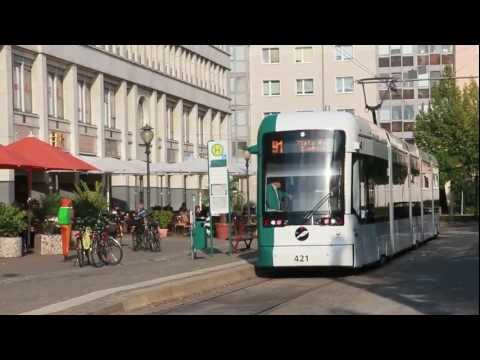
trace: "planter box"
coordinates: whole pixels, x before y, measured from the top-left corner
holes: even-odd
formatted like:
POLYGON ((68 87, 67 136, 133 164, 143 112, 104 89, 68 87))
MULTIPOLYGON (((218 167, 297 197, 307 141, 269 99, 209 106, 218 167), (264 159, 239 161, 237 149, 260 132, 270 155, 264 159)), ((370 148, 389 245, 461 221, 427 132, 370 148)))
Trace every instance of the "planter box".
POLYGON ((61 235, 57 235, 35 234, 35 253, 42 255, 59 255, 63 254, 62 244, 61 239, 61 235))
POLYGON ((20 237, 0 237, 0 258, 22 257, 22 238, 20 237))

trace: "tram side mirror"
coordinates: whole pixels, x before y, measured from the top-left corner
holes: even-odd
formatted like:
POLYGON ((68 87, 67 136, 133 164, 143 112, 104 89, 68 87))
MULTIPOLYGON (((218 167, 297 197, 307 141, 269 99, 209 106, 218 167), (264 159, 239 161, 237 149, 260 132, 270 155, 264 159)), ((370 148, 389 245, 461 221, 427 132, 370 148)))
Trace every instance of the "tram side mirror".
POLYGON ((258 154, 258 145, 253 145, 249 147, 247 147, 247 151, 251 154, 258 154))

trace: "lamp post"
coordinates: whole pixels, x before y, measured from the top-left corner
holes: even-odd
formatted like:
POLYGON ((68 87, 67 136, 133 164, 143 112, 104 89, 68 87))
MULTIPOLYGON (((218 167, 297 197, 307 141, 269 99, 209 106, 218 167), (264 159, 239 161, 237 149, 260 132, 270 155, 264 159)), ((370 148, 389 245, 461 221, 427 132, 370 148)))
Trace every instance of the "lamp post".
POLYGON ((251 155, 249 151, 247 150, 245 150, 244 155, 246 171, 247 185, 247 208, 248 222, 250 222, 250 203, 249 184, 249 163, 251 155))
POLYGON ((150 148, 154 135, 152 127, 151 127, 147 124, 141 128, 141 137, 146 147, 145 152, 145 153, 147 157, 147 175, 146 173, 147 179, 147 204, 146 208, 149 209, 150 207, 150 152, 151 154, 150 148))

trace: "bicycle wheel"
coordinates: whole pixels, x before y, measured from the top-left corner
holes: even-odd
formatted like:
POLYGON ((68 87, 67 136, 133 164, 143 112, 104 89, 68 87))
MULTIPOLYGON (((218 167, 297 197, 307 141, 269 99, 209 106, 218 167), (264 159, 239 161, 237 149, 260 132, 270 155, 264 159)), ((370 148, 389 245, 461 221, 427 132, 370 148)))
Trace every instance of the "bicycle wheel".
POLYGON ((161 251, 161 245, 160 238, 158 232, 152 231, 149 232, 150 236, 150 248, 152 252, 157 252, 161 251))
POLYGON ((94 239, 90 250, 90 254, 91 264, 98 268, 99 268, 105 265, 105 261, 104 263, 103 259, 105 256, 105 247, 97 240, 99 239, 94 239))
POLYGON ((106 243, 104 255, 105 253, 105 256, 101 258, 106 264, 111 265, 116 265, 120 263, 123 257, 123 250, 120 244, 116 239, 111 236, 110 236, 106 243))
POLYGON ((139 247, 139 240, 141 240, 139 234, 135 233, 132 233, 132 247, 133 251, 138 251, 139 247))
POLYGON ((77 247, 77 259, 79 267, 83 267, 84 265, 84 252, 82 248, 81 247, 77 247))

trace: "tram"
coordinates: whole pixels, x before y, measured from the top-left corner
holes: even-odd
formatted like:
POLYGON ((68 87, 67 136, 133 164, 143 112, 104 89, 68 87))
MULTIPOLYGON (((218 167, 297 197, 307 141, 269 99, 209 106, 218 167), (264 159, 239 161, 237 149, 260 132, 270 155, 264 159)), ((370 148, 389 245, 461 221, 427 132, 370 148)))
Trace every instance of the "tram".
POLYGON ((439 180, 438 163, 434 157, 396 137, 369 121, 346 112, 315 112, 309 113, 282 113, 265 117, 259 127, 257 144, 249 148, 250 152, 257 155, 257 217, 259 256, 256 268, 263 270, 281 267, 341 267, 360 268, 372 263, 383 263, 387 258, 437 236, 439 232, 439 180))

